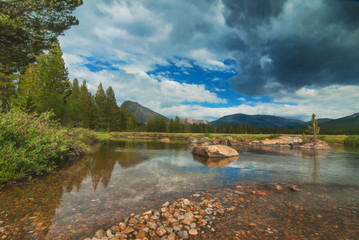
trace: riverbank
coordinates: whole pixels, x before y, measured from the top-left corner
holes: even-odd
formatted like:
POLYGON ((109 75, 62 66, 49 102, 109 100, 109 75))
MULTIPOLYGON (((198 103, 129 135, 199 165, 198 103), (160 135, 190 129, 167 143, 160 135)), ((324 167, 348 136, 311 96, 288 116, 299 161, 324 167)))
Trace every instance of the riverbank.
POLYGON ((172 203, 164 202, 159 209, 150 209, 142 213, 136 212, 129 215, 126 219, 106 229, 98 229, 92 238, 80 238, 85 240, 94 239, 111 240, 132 239, 236 239, 353 239, 357 239, 359 235, 359 219, 358 215, 359 207, 357 199, 359 189, 351 187, 327 185, 303 184, 299 186, 289 184, 279 184, 275 185, 239 185, 228 187, 212 189, 207 191, 197 192, 185 198, 178 199, 172 203))
POLYGON ((0 183, 7 183, 15 181, 21 181, 52 172, 64 163, 77 158, 81 156, 88 151, 89 147, 98 141, 97 136, 93 131, 86 129, 67 128, 62 126, 56 121, 52 120, 53 113, 45 113, 38 116, 35 114, 30 114, 16 110, 5 114, 1 112, 0 119, 0 183))
MULTIPOLYGON (((214 138, 219 139, 223 138, 230 137, 236 140, 241 140, 245 139, 249 141, 259 141, 261 140, 279 138, 277 137, 283 136, 302 137, 302 135, 284 134, 224 134, 220 133, 216 134, 210 133, 211 134, 193 133, 169 133, 147 132, 109 132, 111 133, 103 132, 96 132, 99 139, 104 140, 112 140, 135 139, 149 139, 151 140, 156 139, 160 140, 161 139, 168 138, 171 140, 186 140, 191 137, 196 138, 203 138, 207 137, 211 139, 214 138)), ((329 144, 343 145, 345 139, 349 137, 346 135, 321 135, 317 138, 329 144)), ((351 135, 349 138, 353 138, 351 135)))

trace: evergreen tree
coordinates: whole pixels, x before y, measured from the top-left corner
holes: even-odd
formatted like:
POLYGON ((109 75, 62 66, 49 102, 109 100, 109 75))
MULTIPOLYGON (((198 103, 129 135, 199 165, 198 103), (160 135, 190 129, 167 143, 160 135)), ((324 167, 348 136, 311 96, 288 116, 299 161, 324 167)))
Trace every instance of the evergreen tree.
POLYGON ((166 132, 167 126, 166 121, 162 116, 159 120, 158 131, 161 132, 166 132))
POLYGON ((56 117, 62 119, 64 115, 65 102, 70 93, 70 83, 68 77, 68 72, 62 57, 62 52, 59 44, 57 41, 48 54, 39 56, 36 63, 29 65, 19 85, 19 94, 18 99, 14 101, 22 110, 35 111, 39 114, 48 111, 53 111, 56 117))
POLYGON ((36 58, 46 49, 50 49, 58 36, 73 25, 78 24, 78 20, 71 15, 73 10, 78 6, 82 4, 82 0, 56 0, 48 1, 28 0, 24 1, 14 0, 1 0, 0 5, 0 95, 4 105, 4 109, 9 110, 10 104, 10 97, 14 96, 16 83, 19 78, 18 74, 23 74, 27 66, 31 63, 35 62, 36 58))
POLYGON ((81 111, 79 103, 80 99, 80 89, 78 79, 74 78, 73 83, 71 85, 71 93, 67 100, 67 102, 65 108, 65 113, 64 122, 69 125, 74 126, 79 126, 81 118, 80 120, 81 111))
POLYGON ((79 114, 80 125, 81 127, 94 129, 95 127, 96 122, 95 120, 97 116, 96 115, 95 105, 93 101, 92 96, 87 87, 86 81, 84 79, 83 81, 79 91, 79 98, 78 102, 80 115, 79 114))
POLYGON ((174 122, 174 132, 178 133, 183 132, 183 128, 179 118, 180 117, 176 116, 174 122))
POLYGON ((102 86, 101 82, 98 87, 97 91, 94 98, 94 101, 96 109, 96 118, 97 116, 96 125, 96 129, 101 130, 108 130, 106 129, 107 127, 105 122, 106 110, 106 104, 107 98, 102 86))
POLYGON ((168 132, 172 133, 175 132, 174 122, 173 119, 170 119, 168 123, 167 130, 168 128, 168 132))
POLYGON ((310 122, 310 126, 309 124, 308 127, 306 131, 309 133, 313 134, 313 139, 314 143, 316 143, 317 137, 317 136, 319 133, 320 127, 319 129, 317 118, 316 120, 316 116, 313 112, 312 117, 310 122))
POLYGON ((119 108, 116 101, 114 92, 112 88, 113 87, 108 87, 108 89, 106 91, 106 100, 103 107, 104 107, 104 127, 105 125, 107 131, 111 131, 118 130, 118 127, 116 123, 118 121, 119 115, 119 108))

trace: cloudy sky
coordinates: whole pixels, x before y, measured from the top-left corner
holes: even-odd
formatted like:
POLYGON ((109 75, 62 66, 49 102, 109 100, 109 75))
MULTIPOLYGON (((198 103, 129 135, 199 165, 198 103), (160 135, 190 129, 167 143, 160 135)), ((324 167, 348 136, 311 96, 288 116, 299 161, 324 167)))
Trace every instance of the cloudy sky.
POLYGON ((211 120, 234 113, 275 115, 308 120, 313 112, 320 118, 337 118, 359 112, 359 2, 346 0, 200 0, 196 1, 190 0, 169 1, 165 0, 84 0, 84 4, 77 9, 74 13, 80 21, 79 25, 73 27, 59 38, 64 54, 64 58, 72 79, 86 80, 91 91, 95 94, 98 83, 102 82, 105 88, 113 86, 119 106, 125 100, 135 101, 168 117, 175 116, 211 120))

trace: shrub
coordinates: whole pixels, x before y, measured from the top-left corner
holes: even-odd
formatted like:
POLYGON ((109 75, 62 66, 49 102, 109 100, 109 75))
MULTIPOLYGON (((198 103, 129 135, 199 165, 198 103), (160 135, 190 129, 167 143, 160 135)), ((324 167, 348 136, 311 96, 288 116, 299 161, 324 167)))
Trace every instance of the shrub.
POLYGON ((77 156, 85 152, 86 142, 91 141, 92 137, 91 134, 81 130, 71 130, 63 127, 58 123, 51 119, 54 113, 45 113, 39 116, 35 114, 28 114, 17 110, 13 110, 6 114, 0 113, 0 182, 5 182, 22 179, 30 175, 41 175, 52 171, 58 166, 70 158, 70 156, 77 156))
POLYGON ((344 144, 347 145, 355 146, 359 146, 359 136, 357 135, 351 135, 353 136, 349 136, 344 139, 344 144))

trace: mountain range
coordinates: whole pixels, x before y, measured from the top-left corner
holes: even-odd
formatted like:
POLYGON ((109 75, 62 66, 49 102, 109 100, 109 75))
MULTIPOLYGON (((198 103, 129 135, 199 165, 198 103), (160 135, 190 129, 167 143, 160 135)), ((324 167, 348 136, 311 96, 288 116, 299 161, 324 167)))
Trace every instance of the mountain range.
MULTIPOLYGON (((213 124, 217 125, 224 124, 238 124, 254 125, 260 127, 287 128, 304 128, 310 123, 304 121, 276 116, 270 115, 249 115, 239 113, 235 114, 224 116, 216 120, 209 123, 210 125, 213 124)), ((321 129, 321 130, 348 129, 355 129, 359 128, 359 113, 355 113, 355 114, 337 119, 321 118, 318 119, 318 123, 321 129)), ((138 123, 142 125, 146 124, 148 118, 152 118, 156 115, 160 118, 164 118, 167 122, 169 119, 162 115, 148 108, 143 106, 136 102, 126 101, 120 106, 126 108, 136 116, 138 123)), ((184 122, 186 121, 191 124, 202 123, 206 124, 209 122, 205 120, 194 120, 189 118, 185 118, 181 120, 184 122)))

